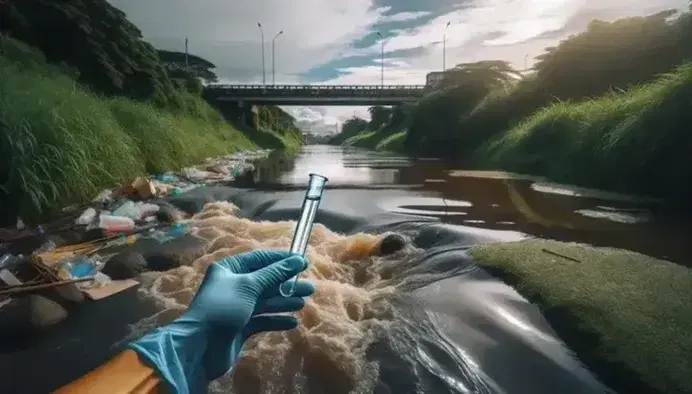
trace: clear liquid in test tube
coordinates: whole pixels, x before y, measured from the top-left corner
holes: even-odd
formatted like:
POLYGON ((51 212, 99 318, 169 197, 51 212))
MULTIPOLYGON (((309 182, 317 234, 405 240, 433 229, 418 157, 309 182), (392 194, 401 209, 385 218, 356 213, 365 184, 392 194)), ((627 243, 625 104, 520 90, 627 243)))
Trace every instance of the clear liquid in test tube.
MULTIPOLYGON (((299 219, 296 226, 290 250, 293 253, 304 256, 308 244, 316 214, 328 179, 321 175, 312 173, 310 176, 309 182, 299 219)), ((281 284, 279 289, 282 296, 289 297, 293 295, 298 278, 298 276, 296 276, 281 284)))

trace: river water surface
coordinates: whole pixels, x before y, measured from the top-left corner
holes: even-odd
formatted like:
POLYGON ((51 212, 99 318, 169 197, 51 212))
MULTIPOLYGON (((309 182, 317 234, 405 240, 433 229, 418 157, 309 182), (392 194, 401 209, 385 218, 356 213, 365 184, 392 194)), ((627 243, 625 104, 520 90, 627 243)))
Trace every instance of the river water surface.
POLYGON ((309 173, 316 172, 329 177, 329 188, 355 187, 370 188, 401 188, 424 192, 425 197, 392 198, 384 207, 392 212, 436 217, 447 223, 479 228, 510 231, 528 236, 622 248, 665 259, 681 264, 689 264, 692 248, 689 239, 691 227, 686 217, 677 215, 675 209, 650 198, 640 198, 602 191, 556 184, 534 177, 486 171, 465 171, 434 160, 413 160, 402 156, 350 147, 314 145, 305 147, 295 159, 278 153, 259 166, 246 184, 265 187, 305 185, 309 173))
POLYGON ((228 255, 261 248, 288 249, 309 172, 317 172, 330 178, 307 254, 310 265, 303 276, 313 281, 317 290, 298 314, 299 328, 290 332, 261 334, 251 337, 234 372, 213 383, 211 392, 256 393, 527 393, 602 393, 610 391, 575 358, 534 307, 512 289, 477 267, 465 252, 467 247, 476 243, 512 241, 534 236, 625 248, 683 263, 690 254, 685 228, 656 201, 553 184, 542 179, 495 172, 462 171, 433 160, 411 160, 404 157, 358 149, 318 145, 304 147, 298 157, 276 154, 241 179, 225 200, 208 205, 192 219, 195 236, 204 242, 200 252, 183 257, 182 267, 168 271, 143 274, 140 295, 158 305, 158 313, 139 322, 134 331, 141 334, 154 325, 162 325, 184 312, 209 264, 228 255), (396 232, 408 240, 404 249, 382 257, 369 253, 386 232, 396 232))

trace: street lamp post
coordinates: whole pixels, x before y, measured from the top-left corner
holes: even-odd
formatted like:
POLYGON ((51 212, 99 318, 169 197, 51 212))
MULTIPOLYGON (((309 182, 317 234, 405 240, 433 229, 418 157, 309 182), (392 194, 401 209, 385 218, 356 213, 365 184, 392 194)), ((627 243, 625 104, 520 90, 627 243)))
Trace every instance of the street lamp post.
POLYGON ((264 41, 265 43, 264 37, 263 28, 260 22, 257 23, 261 34, 261 38, 262 44, 261 42, 262 60, 263 81, 263 86, 267 87, 266 86, 266 73, 265 62, 265 58, 264 41))
POLYGON ((381 88, 383 88, 384 84, 384 46, 385 42, 383 37, 381 33, 377 32, 378 37, 380 37, 381 41, 381 88))
POLYGON ((443 72, 446 71, 446 31, 448 27, 449 27, 451 22, 447 22, 443 36, 443 72))
POLYGON ((272 40, 272 85, 275 85, 275 41, 279 36, 283 34, 283 30, 276 34, 272 40))

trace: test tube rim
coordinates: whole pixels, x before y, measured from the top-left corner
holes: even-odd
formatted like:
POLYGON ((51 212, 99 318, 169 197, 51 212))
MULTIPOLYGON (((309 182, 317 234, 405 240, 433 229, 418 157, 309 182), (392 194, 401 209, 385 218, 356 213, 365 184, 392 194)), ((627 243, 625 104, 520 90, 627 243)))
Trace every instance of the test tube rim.
POLYGON ((315 173, 311 173, 310 172, 309 177, 314 177, 312 176, 318 177, 324 179, 324 181, 325 183, 329 181, 329 179, 325 176, 315 173))

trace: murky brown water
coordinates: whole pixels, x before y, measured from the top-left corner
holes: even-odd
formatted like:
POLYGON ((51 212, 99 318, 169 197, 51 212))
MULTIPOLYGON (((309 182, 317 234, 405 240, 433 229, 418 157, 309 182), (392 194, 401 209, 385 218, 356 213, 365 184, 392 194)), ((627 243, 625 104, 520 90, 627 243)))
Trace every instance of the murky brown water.
POLYGON ((670 214, 674 209, 652 199, 638 198, 612 193, 554 184, 538 177, 523 177, 499 172, 469 171, 451 167, 435 160, 411 160, 405 157, 348 147, 314 145, 305 147, 295 159, 279 154, 260 166, 252 176, 255 185, 304 185, 310 172, 318 172, 330 178, 329 187, 403 187, 430 192, 431 197, 408 197, 389 201, 386 208, 393 212, 437 217, 448 223, 488 229, 513 231, 532 236, 623 248, 691 266, 692 245, 689 241, 692 227, 686 217, 670 214))

